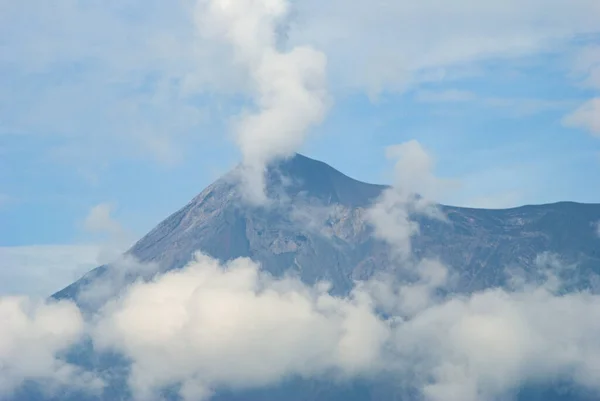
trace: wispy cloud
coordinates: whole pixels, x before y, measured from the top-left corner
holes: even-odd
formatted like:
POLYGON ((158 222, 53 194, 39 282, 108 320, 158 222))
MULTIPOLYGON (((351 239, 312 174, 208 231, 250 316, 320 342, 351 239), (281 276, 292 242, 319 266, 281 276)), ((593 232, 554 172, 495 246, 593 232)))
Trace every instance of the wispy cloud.
POLYGON ((600 98, 596 98, 589 100, 563 119, 563 123, 567 126, 582 129, 589 132, 592 135, 600 137, 600 98))
POLYGON ((0 208, 4 207, 9 204, 12 200, 12 199, 13 198, 6 194, 0 193, 0 208))
POLYGON ((561 100, 548 99, 497 97, 482 95, 471 91, 467 91, 456 89, 449 89, 445 90, 420 90, 415 93, 415 100, 422 103, 445 104, 451 105, 465 103, 470 103, 471 105, 482 106, 488 109, 497 110, 514 117, 523 117, 551 111, 563 111, 573 107, 577 104, 577 100, 559 99, 561 100))
POLYGON ((435 218, 444 219, 443 215, 437 208, 435 201, 444 193, 457 187, 458 181, 440 178, 435 175, 435 160, 418 141, 412 140, 407 142, 386 147, 386 156, 394 162, 394 183, 390 188, 386 189, 367 211, 366 215, 367 219, 374 229, 374 236, 388 244, 396 255, 405 261, 411 259, 412 245, 411 238, 419 233, 419 225, 413 219, 414 215, 420 214, 435 218))
MULTIPOLYGON (((587 46, 579 51, 573 64, 573 74, 580 79, 583 85, 596 90, 600 90, 600 46, 587 46)), ((562 121, 565 126, 581 129, 588 132, 594 136, 600 137, 600 97, 596 96, 581 105, 569 114, 564 117, 562 121)))
POLYGON ((584 85, 590 88, 600 89, 600 46, 596 45, 590 45, 584 47, 577 52, 572 67, 573 75, 581 80, 584 85))
POLYGON ((10 294, 17 295, 24 295, 36 297, 46 297, 64 287, 80 277, 85 273, 98 265, 99 246, 91 245, 34 245, 32 246, 8 247, 0 247, 0 295, 10 294))

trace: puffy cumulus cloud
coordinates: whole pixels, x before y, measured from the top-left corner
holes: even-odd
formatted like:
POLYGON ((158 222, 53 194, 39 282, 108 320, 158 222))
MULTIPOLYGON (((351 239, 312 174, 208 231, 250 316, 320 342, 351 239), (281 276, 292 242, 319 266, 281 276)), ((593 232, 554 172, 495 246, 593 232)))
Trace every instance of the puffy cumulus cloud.
POLYGON ((74 389, 81 388, 94 391, 101 387, 102 382, 91 374, 83 372, 61 359, 60 355, 81 339, 85 328, 84 321, 78 309, 73 303, 67 302, 47 303, 39 302, 23 297, 0 297, 0 396, 4 398, 26 381, 31 380, 45 383, 45 390, 49 391, 63 387, 74 389))
POLYGON ((600 343, 596 338, 600 329, 597 320, 599 297, 588 293, 575 293, 559 296, 543 287, 538 287, 531 291, 510 292, 498 289, 479 292, 467 297, 455 297, 431 306, 398 326, 393 333, 400 370, 413 370, 412 366, 402 366, 403 361, 419 362, 417 375, 421 378, 420 387, 427 400, 442 400, 494 400, 500 397, 508 397, 521 387, 528 384, 550 385, 556 380, 571 380, 579 385, 599 391, 597 363, 600 343))
POLYGON ((595 136, 600 137, 600 98, 595 98, 588 101, 564 118, 563 122, 565 125, 586 130, 595 136))
POLYGON ((422 146, 418 141, 412 140, 401 144, 390 146, 386 149, 386 157, 395 161, 394 170, 394 182, 392 186, 384 191, 377 201, 367 210, 367 217, 374 229, 375 236, 391 245, 392 250, 400 257, 405 258, 409 257, 411 252, 411 238, 419 232, 419 225, 411 217, 417 214, 423 214, 433 218, 443 219, 445 218, 434 202, 439 195, 457 185, 455 181, 437 178, 434 174, 435 163, 433 158, 422 146))
POLYGON ((323 119, 328 103, 326 84, 326 55, 309 46, 297 46, 285 51, 278 49, 278 29, 288 17, 291 5, 287 0, 238 1, 218 0, 200 0, 196 12, 199 28, 204 35, 222 40, 234 48, 234 59, 248 70, 255 102, 256 110, 245 112, 235 123, 236 141, 243 155, 242 179, 244 191, 250 201, 261 203, 265 201, 264 182, 264 169, 268 163, 278 158, 291 156, 302 145, 310 127, 318 123, 323 119))
POLYGON ((363 291, 357 290, 348 298, 330 297, 324 284, 309 288, 294 278, 275 279, 259 270, 259 266, 247 259, 238 259, 225 266, 208 257, 198 254, 195 261, 182 270, 167 273, 151 282, 134 284, 125 295, 104 308, 94 330, 94 341, 100 346, 122 352, 133 361, 130 384, 137 399, 150 399, 161 388, 180 383, 182 396, 186 399, 203 399, 215 390, 223 387, 235 389, 271 385, 291 376, 312 377, 332 373, 342 376, 364 374, 377 370, 380 360, 379 351, 389 335, 387 325, 373 313, 371 298, 363 291))
POLYGON ((238 259, 225 265, 198 253, 196 260, 182 270, 168 273, 147 283, 138 282, 120 297, 107 304, 93 322, 93 337, 97 348, 121 351, 132 363, 129 383, 136 399, 153 399, 161 389, 177 385, 183 399, 207 399, 215 392, 225 388, 234 390, 275 385, 289 377, 366 378, 387 374, 400 386, 418 391, 427 401, 489 401, 509 398, 527 384, 550 385, 558 380, 571 381, 580 387, 600 392, 597 362, 600 358, 600 295, 589 291, 565 293, 562 275, 574 268, 562 265, 556 256, 544 254, 538 258, 536 277, 523 279, 506 288, 494 288, 470 294, 451 293, 452 279, 446 266, 435 260, 416 261, 412 279, 404 281, 382 277, 359 283, 349 297, 329 296, 325 283, 310 287, 291 277, 276 279, 260 271, 259 266, 247 259, 238 259))

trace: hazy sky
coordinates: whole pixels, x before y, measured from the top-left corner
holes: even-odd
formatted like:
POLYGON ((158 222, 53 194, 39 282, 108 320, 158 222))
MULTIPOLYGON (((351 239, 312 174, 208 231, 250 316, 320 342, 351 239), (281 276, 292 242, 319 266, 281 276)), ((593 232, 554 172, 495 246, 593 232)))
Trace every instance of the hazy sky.
POLYGON ((500 207, 565 200, 598 202, 600 187, 594 183, 600 175, 600 5, 597 0, 442 1, 306 0, 292 2, 292 10, 270 10, 259 23, 278 32, 275 38, 256 27, 256 32, 239 29, 248 12, 228 17, 200 7, 192 0, 173 2, 154 1, 0 0, 0 247, 0 265, 6 266, 14 246, 97 244, 114 235, 110 230, 90 230, 84 222, 98 205, 111 205, 105 218, 117 220, 132 239, 142 235, 242 159, 255 161, 296 150, 329 163, 354 178, 377 183, 391 182, 392 163, 382 156, 387 146, 416 139, 434 155, 437 176, 458 180, 460 187, 440 200, 451 204, 485 207, 500 207), (245 137, 262 128, 283 126, 290 121, 290 131, 279 137, 265 135, 262 140, 270 145, 270 155, 258 154, 245 137), (281 96, 295 78, 309 89, 295 97, 281 96), (258 116, 240 117, 242 110, 254 110, 252 104, 259 106, 258 116), (296 66, 280 79, 278 66, 296 66), (303 114, 288 113, 301 107, 303 114))

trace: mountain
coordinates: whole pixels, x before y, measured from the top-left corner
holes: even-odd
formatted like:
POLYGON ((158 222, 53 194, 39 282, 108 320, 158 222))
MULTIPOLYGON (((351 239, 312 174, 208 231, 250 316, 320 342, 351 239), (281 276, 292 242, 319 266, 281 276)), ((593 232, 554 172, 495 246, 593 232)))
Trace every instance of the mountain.
MULTIPOLYGON (((269 168, 267 175, 267 192, 276 202, 273 208, 255 208, 240 202, 231 173, 212 184, 181 209, 167 218, 126 252, 144 263, 155 262, 163 272, 183 267, 198 249, 220 260, 250 257, 276 276, 288 271, 296 272, 308 284, 324 279, 333 283, 333 293, 346 294, 356 279, 365 279, 377 272, 391 270, 388 246, 371 236, 372 230, 365 217, 365 211, 386 187, 357 181, 321 162, 299 155, 269 168)), ((556 253, 567 263, 577 264, 581 273, 600 269, 600 256, 594 223, 600 220, 600 204, 559 203, 521 207, 502 210, 485 210, 440 205, 441 209, 448 218, 447 222, 421 216, 414 217, 420 224, 420 234, 413 239, 414 254, 418 257, 436 257, 459 272, 458 290, 468 292, 505 284, 505 267, 516 266, 526 269, 534 265, 537 255, 546 252, 556 253)), ((107 267, 102 266, 56 294, 55 298, 76 299, 82 287, 105 274, 107 267)))
MULTIPOLYGON (((183 268, 197 250, 224 261, 240 257, 249 257, 260 263, 263 269, 277 276, 292 271, 308 284, 323 280, 331 281, 334 294, 348 294, 355 280, 366 279, 378 272, 393 271, 389 247, 373 237, 371 228, 366 218, 366 211, 387 187, 360 182, 345 175, 324 163, 299 155, 269 167, 266 174, 267 191, 273 202, 270 207, 254 207, 241 202, 235 183, 236 170, 213 183, 181 209, 170 216, 135 244, 127 253, 144 264, 153 263, 162 271, 183 268)), ((548 252, 558 254, 564 263, 578 265, 577 275, 585 280, 577 285, 596 285, 590 272, 600 272, 600 251, 594 224, 600 220, 600 204, 559 203, 521 207, 503 210, 487 210, 439 205, 448 221, 415 215, 421 230, 412 242, 415 257, 437 257, 458 273, 457 291, 466 293, 507 284, 506 267, 516 266, 532 273, 538 255, 548 252)), ((303 401, 346 400, 366 401, 417 399, 401 393, 393 382, 334 384, 313 380, 292 379, 276 387, 237 393, 221 392, 214 397, 215 401, 293 400, 303 401)), ((526 388, 516 398, 522 401, 552 400, 556 401, 596 399, 562 386, 526 388)), ((86 287, 100 281, 118 266, 101 266, 52 296, 57 299, 71 299, 84 304, 80 296, 86 287)), ((122 399, 124 385, 121 379, 113 383, 111 399, 122 399)), ((90 354, 82 350, 72 358, 77 364, 89 364, 90 354)), ((136 279, 136 273, 132 273, 117 285, 123 286, 136 279)))

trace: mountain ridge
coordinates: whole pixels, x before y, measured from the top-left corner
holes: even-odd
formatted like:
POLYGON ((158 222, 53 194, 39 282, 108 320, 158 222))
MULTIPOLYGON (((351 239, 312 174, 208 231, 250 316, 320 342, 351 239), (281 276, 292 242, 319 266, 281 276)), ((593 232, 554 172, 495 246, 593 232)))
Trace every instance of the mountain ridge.
MULTIPOLYGON (((333 280, 335 292, 346 293, 351 287, 354 280, 367 278, 379 271, 390 270, 389 252, 381 241, 372 238, 372 229, 365 217, 365 211, 388 186, 361 182, 342 173, 323 162, 300 155, 273 164, 266 172, 267 192, 276 202, 272 208, 251 207, 243 202, 236 191, 235 169, 210 185, 183 207, 166 218, 125 252, 143 263, 158 263, 162 272, 183 267, 197 250, 223 261, 241 257, 252 257, 271 273, 279 275, 288 270, 299 270, 303 280, 311 284, 320 279, 333 280), (314 220, 325 219, 325 225, 315 232, 302 219, 314 220), (314 267, 307 272, 307 265, 324 265, 320 272, 314 267)), ((448 218, 450 225, 421 215, 415 218, 421 226, 421 233, 412 240, 416 257, 439 257, 444 262, 461 270, 462 275, 479 276, 478 272, 490 266, 497 277, 475 286, 472 290, 481 289, 488 285, 503 285, 500 270, 508 265, 525 262, 525 266, 531 266, 539 252, 555 252, 567 258, 569 262, 582 261, 584 268, 600 262, 599 255, 594 249, 593 222, 600 220, 600 205, 564 201, 549 204, 520 206, 508 209, 483 209, 438 205, 448 218), (587 235, 576 235, 587 231, 587 235)), ((54 299, 76 298, 81 286, 96 276, 97 270, 53 295, 54 299)))

